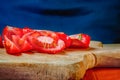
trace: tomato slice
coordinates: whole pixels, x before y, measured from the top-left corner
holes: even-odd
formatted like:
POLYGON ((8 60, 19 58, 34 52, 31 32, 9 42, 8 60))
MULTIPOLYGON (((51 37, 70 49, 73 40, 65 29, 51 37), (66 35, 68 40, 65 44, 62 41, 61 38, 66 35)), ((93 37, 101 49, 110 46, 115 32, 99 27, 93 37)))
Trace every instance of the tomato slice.
POLYGON ((70 47, 75 47, 84 48, 88 48, 89 46, 90 40, 90 36, 86 34, 81 33, 81 34, 70 35, 69 37, 71 38, 72 42, 70 47))
POLYGON ((66 34, 63 32, 56 32, 56 33, 59 37, 61 39, 65 42, 66 49, 67 48, 71 45, 71 41, 72 41, 70 37, 66 34))
POLYGON ((39 30, 41 31, 36 31, 29 36, 29 40, 35 50, 39 52, 48 53, 53 54, 57 53, 61 51, 65 48, 65 44, 63 40, 59 39, 59 37, 55 32, 44 30, 39 30))
POLYGON ((29 35, 29 33, 28 33, 26 34, 25 34, 21 37, 20 37, 17 35, 12 35, 12 40, 14 43, 15 44, 21 49, 21 52, 24 52, 29 51, 33 49, 32 44, 31 46, 27 39, 29 35))
POLYGON ((21 52, 20 48, 16 45, 9 39, 8 38, 5 34, 4 36, 4 47, 5 47, 8 54, 17 55, 21 53, 21 52))
POLYGON ((37 40, 39 44, 38 45, 42 47, 46 47, 50 48, 55 47, 57 43, 59 38, 58 35, 55 34, 55 32, 47 30, 38 30, 34 32, 29 36, 33 36, 31 37, 35 38, 36 42, 37 40))
POLYGON ((29 33, 28 32, 24 33, 24 31, 20 28, 12 27, 8 26, 6 27, 5 27, 3 31, 4 43, 6 49, 9 54, 16 54, 24 52, 32 49, 32 45, 30 45, 30 44, 27 39, 27 38, 29 35, 29 33))
POLYGON ((2 36, 0 34, 0 48, 3 48, 4 47, 3 44, 2 36))
POLYGON ((25 34, 35 31, 27 27, 24 27, 22 30, 24 35, 25 34))
POLYGON ((22 29, 14 27, 8 26, 6 26, 3 31, 3 35, 8 35, 6 36, 10 39, 12 39, 12 35, 20 35, 18 36, 22 37, 23 33, 22 29))
MULTIPOLYGON (((88 48, 89 46, 90 40, 90 36, 86 34, 77 34, 69 36, 62 32, 55 32, 47 30, 34 30, 27 27, 25 28, 21 28, 6 26, 3 31, 4 45, 4 46, 6 49, 7 53, 15 55, 17 54, 21 54, 21 53, 33 50, 39 52, 53 54, 59 53, 60 52, 66 48, 71 47, 88 48)), ((0 35, 0 44, 2 43, 2 39, 0 35)))

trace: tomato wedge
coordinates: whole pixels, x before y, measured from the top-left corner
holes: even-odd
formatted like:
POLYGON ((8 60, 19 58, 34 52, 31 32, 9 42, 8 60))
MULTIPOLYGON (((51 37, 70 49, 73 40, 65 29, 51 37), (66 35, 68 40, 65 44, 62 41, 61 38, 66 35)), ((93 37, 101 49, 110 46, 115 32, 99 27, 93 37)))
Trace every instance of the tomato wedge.
POLYGON ((2 36, 0 34, 0 48, 3 48, 4 47, 3 44, 2 36))
POLYGON ((32 49, 32 44, 31 46, 27 40, 28 35, 29 37, 29 33, 23 34, 23 30, 20 28, 13 27, 7 26, 6 26, 3 31, 4 45, 6 49, 7 53, 15 55, 16 54, 22 53, 23 52, 28 51, 32 49))
POLYGON ((29 41, 32 45, 35 50, 39 52, 48 53, 53 54, 57 53, 61 51, 65 48, 65 44, 63 40, 59 39, 59 37, 55 32, 51 31, 43 30, 38 30, 40 31, 36 31, 31 34, 29 38, 29 41))
POLYGON ((22 30, 23 34, 25 34, 35 31, 27 27, 24 27, 22 30))
POLYGON ((71 38, 72 42, 70 47, 84 48, 88 48, 89 46, 90 40, 90 36, 86 34, 80 33, 81 34, 70 35, 69 37, 71 38))
POLYGON ((6 49, 7 53, 15 55, 22 54, 20 53, 31 51, 41 52, 43 53, 54 54, 58 53, 62 51, 66 48, 72 47, 73 48, 88 48, 89 46, 90 40, 90 36, 86 34, 77 34, 68 36, 68 35, 62 32, 57 32, 46 30, 34 30, 27 27, 23 28, 12 27, 10 26, 6 26, 3 31, 3 37, 4 41, 2 41, 2 37, 0 35, 0 46, 1 46, 3 42, 3 44, 6 49))
POLYGON ((59 37, 61 39, 65 42, 66 49, 67 48, 71 45, 71 41, 72 41, 70 37, 66 34, 63 32, 56 32, 56 33, 59 37))
POLYGON ((28 39, 29 33, 28 33, 26 34, 25 34, 21 37, 20 37, 17 35, 12 35, 12 42, 18 46, 21 50, 21 52, 24 52, 29 51, 33 49, 32 45, 30 45, 30 44, 27 39, 28 39))
POLYGON ((4 47, 5 47, 8 54, 17 55, 19 55, 21 52, 20 48, 16 45, 9 39, 8 38, 5 34, 4 39, 4 47))

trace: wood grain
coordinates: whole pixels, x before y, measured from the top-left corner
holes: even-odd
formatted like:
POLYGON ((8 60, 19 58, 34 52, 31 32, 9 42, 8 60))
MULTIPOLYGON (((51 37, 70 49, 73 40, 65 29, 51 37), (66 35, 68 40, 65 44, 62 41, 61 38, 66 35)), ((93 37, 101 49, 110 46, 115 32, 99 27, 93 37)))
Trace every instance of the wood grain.
MULTIPOLYGON (((41 53, 28 54, 24 53, 20 56, 16 56, 10 55, 6 53, 5 49, 0 49, 0 80, 78 80, 82 79, 87 69, 95 67, 107 67, 111 66, 115 67, 119 67, 120 65, 120 44, 116 45, 110 44, 106 44, 108 45, 103 45, 103 49, 102 47, 89 46, 91 47, 87 49, 68 49, 58 54, 53 55, 41 53)), ((96 46, 96 43, 95 44, 96 46)))
POLYGON ((25 80, 77 80, 81 79, 84 75, 86 70, 87 69, 94 66, 95 60, 94 61, 94 56, 88 52, 80 51, 79 53, 79 50, 70 50, 72 49, 63 52, 63 53, 55 55, 44 54, 36 53, 31 55, 22 53, 24 54, 21 56, 14 56, 7 54, 6 54, 4 49, 1 49, 0 58, 0 79, 4 79, 25 80), (79 54, 80 53, 82 54, 79 54))
POLYGON ((96 59, 96 62, 95 67, 120 67, 120 44, 105 44, 103 47, 103 48, 96 49, 91 52, 95 55, 96 59))

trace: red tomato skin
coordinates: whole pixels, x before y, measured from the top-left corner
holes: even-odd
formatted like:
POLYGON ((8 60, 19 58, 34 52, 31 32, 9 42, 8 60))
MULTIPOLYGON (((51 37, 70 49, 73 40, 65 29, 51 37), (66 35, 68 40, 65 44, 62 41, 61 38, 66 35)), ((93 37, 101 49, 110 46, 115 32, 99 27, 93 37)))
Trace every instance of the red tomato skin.
POLYGON ((2 36, 0 34, 0 48, 3 48, 4 47, 3 44, 2 36))
POLYGON ((88 48, 89 46, 91 37, 90 36, 86 34, 80 33, 81 34, 70 35, 70 39, 71 37, 72 42, 70 47, 83 48, 88 48), (79 39, 79 37, 80 37, 80 38, 79 39))
POLYGON ((18 54, 26 51, 30 51, 32 49, 32 45, 29 44, 27 38, 29 35, 29 33, 27 32, 23 34, 23 30, 20 28, 13 27, 7 26, 6 26, 3 31, 4 44, 4 48, 5 47, 8 54, 10 54, 17 55, 15 54, 19 55, 18 54))
POLYGON ((63 32, 56 32, 56 33, 59 37, 61 39, 65 42, 66 49, 67 48, 71 45, 72 40, 71 39, 68 35, 63 32))
POLYGON ((3 31, 3 35, 7 35, 8 38, 11 39, 11 35, 19 35, 21 38, 23 34, 23 32, 21 28, 20 28, 8 26, 6 26, 3 31))
POLYGON ((83 43, 85 48, 89 47, 90 42, 91 38, 90 36, 86 34, 82 34, 83 39, 82 40, 83 43))
POLYGON ((55 54, 63 50, 64 50, 65 46, 65 44, 63 40, 61 39, 59 39, 59 37, 55 32, 46 30, 34 30, 27 28, 22 28, 24 29, 14 27, 6 26, 3 31, 4 43, 4 45, 8 54, 16 55, 17 54, 28 51, 32 50, 36 50, 38 52, 48 53, 51 54, 55 54), (48 39, 45 43, 40 42, 42 41, 36 40, 41 36, 45 36, 46 39, 48 39), (51 43, 49 43, 49 39, 48 38, 53 39, 51 43), (45 45, 45 44, 49 45, 47 48, 45 45))
POLYGON ((27 27, 24 27, 22 30, 24 35, 25 34, 35 31, 27 27))
POLYGON ((37 43, 38 42, 37 46, 38 45, 42 47, 44 47, 46 43, 47 46, 48 44, 50 49, 51 48, 55 46, 55 44, 59 43, 58 42, 58 38, 59 39, 58 35, 51 31, 45 30, 41 30, 37 31, 34 31, 33 34, 32 32, 30 36, 34 38, 34 41, 35 39, 37 43), (48 40, 44 40, 47 42, 42 42, 43 40, 41 42, 41 38, 39 41, 38 38, 40 37, 44 37, 53 39, 53 42, 52 43, 48 43, 51 41, 48 40))
POLYGON ((29 43, 28 39, 29 35, 29 32, 28 34, 24 34, 22 38, 20 39, 21 45, 20 45, 22 53, 23 52, 29 51, 33 50, 33 46, 29 43))
POLYGON ((57 35, 53 32, 45 31, 39 32, 41 31, 37 31, 33 33, 32 33, 30 37, 29 36, 29 41, 33 47, 34 49, 35 50, 39 52, 51 54, 55 54, 60 52, 60 51, 64 50, 65 46, 65 44, 63 40, 59 39, 58 35, 57 35), (45 42, 47 43, 43 43, 36 39, 41 36, 45 36, 49 38, 52 38, 54 40, 49 46, 49 43, 45 42))
POLYGON ((4 47, 6 48, 6 52, 9 54, 16 55, 20 54, 21 52, 20 48, 16 45, 10 40, 5 36, 4 37, 4 47))
POLYGON ((60 42, 58 39, 58 46, 57 46, 53 48, 46 48, 38 46, 36 45, 38 44, 33 43, 33 40, 32 42, 30 41, 32 45, 34 48, 34 50, 38 51, 37 52, 51 54, 56 54, 64 50, 65 49, 65 45, 64 41, 61 40, 60 42))
POLYGON ((66 48, 72 47, 73 48, 88 48, 89 46, 90 41, 91 37, 89 35, 81 33, 82 34, 77 34, 69 36, 66 34, 62 32, 55 32, 47 30, 35 30, 28 28, 21 28, 6 26, 3 31, 3 35, 4 41, 2 41, 1 35, 0 38, 0 43, 2 42, 4 46, 5 47, 8 54, 17 55, 23 53, 23 52, 32 51, 32 50, 37 52, 44 53, 52 54, 56 54, 62 51, 66 48))
POLYGON ((13 37, 12 40, 14 43, 15 44, 20 48, 21 52, 24 52, 29 51, 33 49, 32 45, 30 45, 30 43, 28 41, 29 33, 24 34, 22 37, 20 37, 16 35, 11 36, 13 37))

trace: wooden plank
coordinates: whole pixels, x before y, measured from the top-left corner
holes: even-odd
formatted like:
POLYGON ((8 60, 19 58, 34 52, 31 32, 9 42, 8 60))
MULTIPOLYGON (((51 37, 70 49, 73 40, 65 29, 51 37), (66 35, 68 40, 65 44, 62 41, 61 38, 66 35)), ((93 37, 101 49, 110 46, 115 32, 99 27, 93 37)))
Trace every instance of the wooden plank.
POLYGON ((24 53, 20 56, 16 56, 10 55, 6 53, 5 49, 0 49, 0 80, 10 80, 8 79, 17 80, 80 80, 84 75, 87 69, 95 67, 107 67, 111 66, 115 67, 120 66, 120 48, 120 44, 117 45, 113 44, 108 44, 101 47, 99 48, 94 46, 90 48, 86 49, 68 49, 64 51, 59 54, 52 55, 48 54, 40 53, 28 54, 24 53), (115 64, 112 63, 114 62, 115 64))
POLYGON ((95 67, 120 67, 120 44, 104 44, 103 48, 96 49, 91 52, 95 55, 96 61, 95 67))
POLYGON ((69 50, 65 51, 60 54, 55 55, 43 54, 37 53, 29 55, 30 54, 24 54, 24 52, 22 56, 14 56, 7 54, 6 54, 4 49, 0 49, 0 79, 5 79, 24 80, 73 80, 73 79, 77 80, 81 79, 84 75, 87 68, 95 66, 94 65, 94 61, 95 63, 94 56, 88 52, 81 51, 77 50, 69 50))

